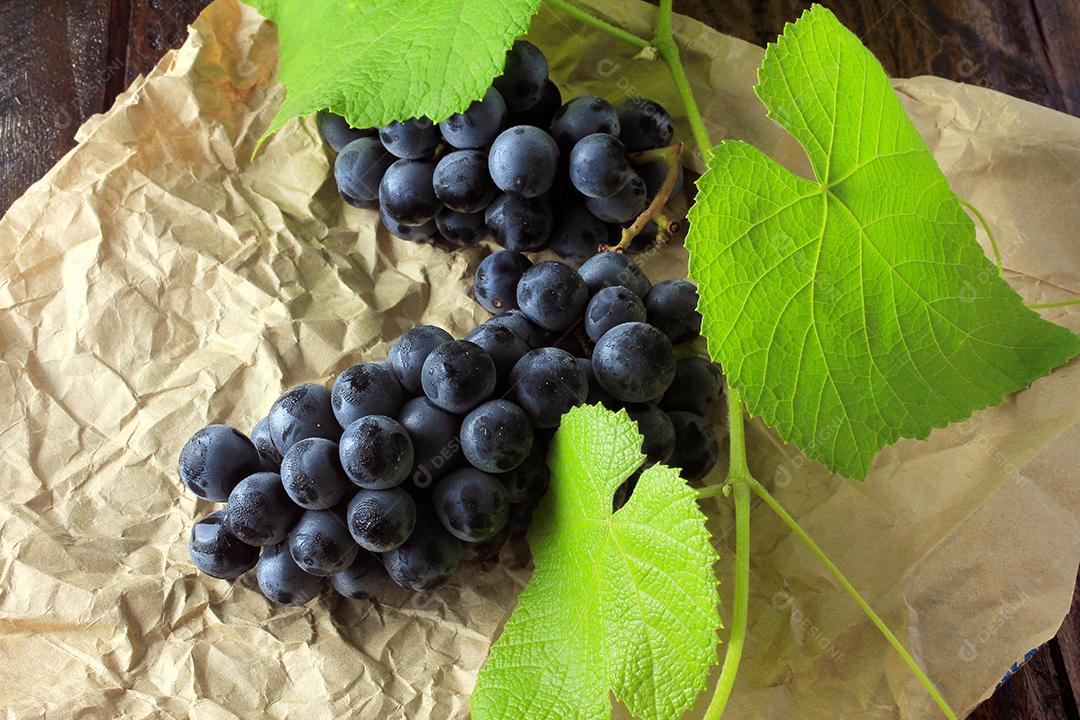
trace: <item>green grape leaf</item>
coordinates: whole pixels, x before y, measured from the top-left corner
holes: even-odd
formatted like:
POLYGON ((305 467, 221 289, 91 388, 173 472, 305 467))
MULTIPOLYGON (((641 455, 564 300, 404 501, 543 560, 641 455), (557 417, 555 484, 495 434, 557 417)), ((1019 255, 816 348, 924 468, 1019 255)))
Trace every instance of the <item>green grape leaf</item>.
POLYGON ((717 558, 694 493, 675 470, 657 465, 644 471, 627 505, 612 513, 613 492, 642 464, 641 437, 624 409, 617 414, 598 406, 579 406, 565 415, 550 450, 551 486, 538 510, 528 536, 536 571, 482 668, 471 703, 474 720, 589 720, 611 716, 610 689, 637 717, 677 719, 705 686, 710 666, 715 663, 719 620, 717 583, 712 567, 717 558))
POLYGON ((771 117, 791 133, 807 151, 816 179, 798 177, 750 145, 727 141, 714 149, 689 218, 690 274, 699 285, 704 336, 732 385, 740 390, 747 407, 811 457, 843 475, 865 479, 876 451, 902 437, 925 438, 932 429, 968 417, 974 410, 1000 403, 1006 394, 1022 389, 1080 352, 1080 340, 1071 331, 1040 319, 998 274, 977 243, 973 225, 902 106, 878 60, 825 8, 816 5, 767 49, 756 89, 771 117))
POLYGON ((382 126, 396 120, 426 116, 437 122, 463 109, 484 94, 494 78, 502 72, 506 52, 516 37, 526 32, 540 0, 425 0, 417 3, 398 0, 339 0, 312 3, 301 0, 245 0, 277 25, 280 51, 279 78, 286 86, 286 97, 266 133, 271 135, 291 119, 326 108, 346 118, 353 127, 382 126))

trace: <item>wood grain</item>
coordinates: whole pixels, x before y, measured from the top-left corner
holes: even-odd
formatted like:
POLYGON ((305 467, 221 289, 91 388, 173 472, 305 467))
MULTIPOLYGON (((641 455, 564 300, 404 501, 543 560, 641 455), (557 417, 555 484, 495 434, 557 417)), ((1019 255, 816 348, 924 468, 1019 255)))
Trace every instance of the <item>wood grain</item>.
MULTIPOLYGON (((0 3, 0 82, 0 213, 73 145, 74 130, 92 114, 105 110, 137 75, 148 72, 168 49, 179 46, 187 36, 187 27, 210 0, 6 0, 0 3)), ((1080 116, 1080 1, 1071 0, 823 0, 849 28, 853 28, 894 77, 932 74, 991 88, 1080 116)), ((1080 720, 1080 584, 1071 612, 1056 638, 970 716, 974 720, 1080 720)), ((786 22, 796 19, 811 3, 801 0, 679 0, 675 8, 722 31, 760 45, 774 40, 786 22)))

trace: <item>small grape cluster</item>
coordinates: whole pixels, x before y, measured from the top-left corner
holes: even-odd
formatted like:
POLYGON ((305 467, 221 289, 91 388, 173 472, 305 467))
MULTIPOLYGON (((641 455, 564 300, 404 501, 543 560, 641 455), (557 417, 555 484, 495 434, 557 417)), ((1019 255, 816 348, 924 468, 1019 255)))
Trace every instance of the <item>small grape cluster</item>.
MULTIPOLYGON (((504 249, 532 252, 549 247, 565 260, 580 263, 604 247, 618 244, 623 228, 637 219, 664 185, 672 161, 678 172, 665 193, 676 196, 682 187, 682 170, 677 161, 640 154, 671 145, 675 129, 670 114, 658 103, 642 98, 630 98, 617 107, 597 96, 579 96, 563 104, 560 91, 548 77, 548 63, 532 43, 519 39, 508 53, 504 72, 479 102, 439 123, 418 117, 379 128, 353 129, 342 117, 323 110, 316 117, 321 137, 337 154, 333 171, 341 197, 352 206, 379 210, 381 221, 391 234, 408 241, 428 241, 439 235, 454 246, 473 244, 490 234, 504 249)), ((627 250, 638 253, 663 236, 656 220, 648 220, 627 250)))
MULTIPOLYGON (((458 340, 439 327, 424 325, 407 331, 391 346, 387 360, 354 365, 338 375, 330 389, 318 384, 303 384, 285 392, 248 436, 233 428, 215 423, 196 432, 178 458, 181 481, 198 497, 226 505, 195 524, 188 543, 194 566, 211 576, 233 580, 254 567, 262 594, 277 604, 305 604, 320 593, 327 579, 336 592, 351 598, 376 598, 387 575, 400 586, 413 591, 427 591, 449 580, 463 559, 495 559, 509 534, 525 532, 548 484, 547 454, 550 440, 564 413, 583 402, 626 409, 642 435, 646 465, 662 462, 681 469, 687 481, 703 478, 717 462, 719 443, 707 419, 722 399, 723 380, 718 366, 694 354, 677 360, 676 346, 691 347, 700 330, 696 288, 686 280, 669 280, 653 285, 639 266, 624 254, 606 252, 593 256, 577 270, 556 260, 533 264, 524 255, 505 249, 487 257, 476 270, 477 298, 501 311, 458 340)), ((614 499, 616 509, 628 500, 637 477, 625 482, 614 499)))

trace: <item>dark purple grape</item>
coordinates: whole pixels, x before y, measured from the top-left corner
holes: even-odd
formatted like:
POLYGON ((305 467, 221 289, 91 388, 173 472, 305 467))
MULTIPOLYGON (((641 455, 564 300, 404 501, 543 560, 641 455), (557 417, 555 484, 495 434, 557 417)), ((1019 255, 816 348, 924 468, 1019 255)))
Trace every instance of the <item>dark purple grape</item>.
POLYGON ((519 252, 504 250, 490 254, 478 265, 474 280, 474 295, 477 302, 490 312, 495 313, 517 308, 516 290, 521 277, 533 265, 529 258, 519 252))
POLYGON ((562 95, 558 88, 549 78, 545 83, 540 99, 534 104, 523 111, 509 114, 506 126, 511 127, 519 125, 530 125, 545 129, 549 128, 554 115, 562 105, 562 95))
POLYGON ((324 142, 336 152, 340 152, 344 147, 354 140, 366 137, 377 138, 378 132, 377 128, 367 128, 359 129, 351 127, 345 118, 326 109, 316 112, 316 125, 319 133, 324 142))
POLYGON ((432 155, 440 141, 440 134, 436 125, 426 117, 414 118, 400 122, 393 122, 387 126, 379 129, 379 137, 387 151, 399 158, 408 159, 417 159, 426 158, 432 155))
POLYGON ((346 427, 357 419, 369 415, 380 415, 395 416, 399 411, 403 403, 402 389, 392 368, 386 361, 353 365, 341 373, 334 382, 331 393, 331 401, 334 414, 342 428, 346 427))
POLYGON ((334 175, 339 192, 344 200, 352 206, 369 209, 378 205, 378 189, 386 171, 394 161, 394 157, 387 153, 377 137, 363 137, 349 143, 339 152, 334 164, 334 175))
POLYGON ((281 475, 269 472, 261 472, 250 476, 237 485, 229 496, 227 508, 227 521, 230 531, 243 542, 256 546, 263 546, 280 542, 288 536, 289 531, 300 515, 301 510, 291 501, 282 484, 281 475))
POLYGON ((349 503, 347 518, 349 530, 353 538, 360 547, 372 552, 386 552, 403 544, 413 532, 417 519, 416 505, 411 495, 402 488, 393 488, 386 490, 360 490, 349 503))
POLYGON ((461 543, 432 520, 424 519, 417 526, 409 540, 402 545, 382 555, 383 564, 390 578, 403 588, 418 592, 432 590, 446 583, 459 567, 462 555, 461 543))
POLYGON ((401 223, 412 226, 418 226, 434 220, 441 206, 440 200, 436 197, 433 181, 435 166, 433 162, 425 160, 397 160, 387 169, 380 184, 378 196, 380 207, 394 219, 401 223))
POLYGON ((550 246, 562 259, 579 264, 598 253, 600 247, 608 244, 612 241, 609 225, 595 216, 581 203, 577 202, 563 209, 557 217, 550 239, 550 246))
POLYGON ((402 386, 413 395, 422 394, 421 374, 424 362, 429 354, 438 346, 453 339, 447 331, 436 326, 422 325, 406 331, 391 347, 388 356, 389 362, 402 386))
POLYGON ((488 474, 472 468, 463 468, 448 475, 434 485, 433 501, 435 512, 443 527, 455 537, 466 542, 481 542, 492 538, 505 527, 509 508, 506 489, 498 480, 488 474))
POLYGON ((485 221, 496 242, 505 249, 522 252, 530 252, 543 249, 548 242, 554 222, 554 216, 549 202, 543 197, 528 199, 505 193, 495 199, 485 210, 485 221))
POLYGON ((390 417, 379 415, 369 415, 355 421, 346 428, 339 445, 339 457, 346 474, 353 483, 363 488, 375 490, 383 490, 399 485, 408 477, 413 465, 414 456, 412 441, 409 434, 402 425, 390 417))
POLYGON ((653 402, 659 399, 670 386, 675 374, 676 360, 673 346, 666 336, 659 330, 651 325, 639 322, 628 322, 611 329, 600 338, 595 347, 591 358, 593 372, 600 385, 617 399, 627 403, 653 402))
POLYGON ((689 412, 675 411, 667 413, 673 425, 675 437, 674 451, 666 463, 672 467, 680 468, 682 477, 689 481, 699 480, 706 476, 715 465, 719 456, 719 443, 710 425, 700 416, 689 412))
POLYGON ((509 310, 493 317, 486 321, 484 325, 495 325, 507 327, 520 337, 529 347, 534 349, 543 346, 545 341, 545 332, 539 327, 533 323, 519 310, 509 310))
POLYGON ((585 325, 586 333, 593 342, 598 342, 607 331, 618 325, 628 322, 644 322, 646 318, 646 310, 640 297, 626 287, 614 286, 603 288, 595 294, 589 302, 585 315, 585 325))
POLYGON ((260 590, 267 599, 277 604, 298 606, 306 604, 319 595, 324 585, 324 580, 303 571, 292 557, 288 541, 265 547, 256 567, 256 576, 260 590))
POLYGON ((379 212, 381 223, 390 234, 400 239, 411 242, 422 243, 429 241, 435 234, 437 230, 437 223, 433 219, 415 226, 404 223, 390 214, 385 208, 380 207, 379 212))
POLYGON ((283 460, 281 468, 281 479, 284 490, 295 504, 304 509, 328 509, 337 505, 355 488, 346 475, 339 459, 339 448, 336 443, 320 438, 308 438, 293 445, 283 460))
POLYGON ((719 366, 701 357, 693 356, 678 361, 674 380, 660 402, 660 407, 668 411, 685 411, 706 416, 719 405, 723 392, 723 379, 719 366))
POLYGON ((435 224, 440 234, 447 240, 458 245, 474 245, 480 242, 489 233, 486 223, 484 212, 466 213, 456 212, 444 207, 436 218, 435 224))
POLYGON ((305 510, 289 535, 288 544, 294 561, 306 573, 321 577, 328 577, 345 569, 353 562, 359 549, 352 539, 344 517, 339 510, 305 510))
POLYGON ((651 289, 644 299, 649 323, 662 331, 675 344, 692 340, 698 336, 700 332, 702 319, 697 310, 698 295, 696 287, 690 282, 683 280, 668 280, 659 283, 651 289))
POLYGON ((425 397, 418 397, 407 402, 399 415, 399 422, 408 432, 414 444, 414 459, 411 478, 412 488, 429 488, 433 481, 460 464, 461 450, 458 436, 461 420, 459 416, 438 407, 425 397))
POLYGON ((480 404, 492 394, 497 382, 495 366, 491 357, 474 343, 462 340, 447 342, 435 349, 425 360, 422 375, 424 394, 437 406, 453 413, 465 413, 480 404))
POLYGON ((548 64, 542 52, 530 42, 519 39, 514 42, 513 46, 507 53, 503 74, 492 82, 503 98, 509 111, 515 113, 525 111, 537 104, 543 96, 548 75, 548 64))
POLYGON ((498 397, 505 393, 509 385, 509 378, 514 366, 523 355, 530 351, 530 347, 514 332, 504 325, 485 323, 471 331, 465 339, 478 345, 491 357, 496 369, 496 386, 493 395, 498 397))
POLYGON ((552 428, 557 427, 564 413, 585 401, 588 390, 588 379, 573 355, 561 349, 548 347, 531 351, 521 358, 511 373, 511 384, 515 401, 526 413, 535 428, 552 428))
POLYGON ((341 427, 334 416, 331 403, 330 392, 324 386, 313 384, 303 384, 290 389, 274 403, 268 415, 268 421, 274 445, 283 456, 297 442, 308 437, 320 437, 336 442, 341 436, 341 427))
POLYGON ((519 466, 528 456, 533 446, 533 429, 525 412, 512 402, 500 398, 486 402, 469 413, 463 420, 460 435, 463 453, 472 466, 485 472, 494 473, 508 472, 519 466))
POLYGON ((198 570, 213 577, 229 580, 234 580, 255 566, 259 558, 259 549, 243 542, 230 531, 227 525, 225 510, 217 510, 196 523, 192 529, 189 541, 189 550, 192 561, 198 570))
POLYGON ((251 436, 251 440, 259 454, 265 463, 272 467, 279 467, 282 461, 282 456, 274 445, 270 432, 268 417, 264 417, 257 422, 252 431, 251 436))
POLYGON ((554 332, 565 332, 582 321, 589 297, 588 290, 583 280, 574 269, 560 262, 546 261, 533 267, 523 274, 517 289, 518 306, 530 320, 546 330, 554 332))
POLYGON ((622 189, 610 197, 600 198, 586 198, 585 203, 589 211, 598 218, 606 222, 616 224, 630 222, 634 220, 646 209, 647 203, 645 183, 637 173, 632 172, 622 189))
POLYGON ((621 128, 619 137, 629 151, 634 152, 670 146, 674 136, 674 124, 668 111, 660 104, 642 97, 626 99, 619 107, 617 113, 621 128))
POLYGON ((548 133, 534 126, 524 125, 512 127, 500 133, 492 145, 488 154, 488 170, 491 179, 498 188, 507 193, 513 193, 525 198, 536 198, 551 189, 558 169, 560 155, 558 146, 548 133))
POLYGON ((432 180, 435 195, 447 208, 462 213, 476 213, 487 207, 495 197, 498 191, 488 171, 488 154, 480 150, 460 150, 449 153, 441 158, 435 168, 432 180))
POLYGON ((225 502, 235 486, 246 477, 262 470, 263 462, 258 451, 249 439, 237 430, 225 425, 215 424, 203 428, 195 433, 184 446, 179 456, 179 475, 186 486, 198 497, 215 502, 225 502))
POLYGON ((612 135, 601 133, 596 133, 583 138, 573 146, 569 156, 569 175, 574 187, 585 196, 593 198, 611 197, 620 191, 630 179, 632 172, 626 150, 620 141, 612 135))
POLYGON ((604 133, 618 138, 620 131, 620 123, 617 111, 608 101, 596 96, 580 96, 572 99, 562 106, 554 116, 551 125, 551 134, 561 148, 567 151, 586 136, 597 133, 604 133))
POLYGON ((386 592, 388 584, 388 579, 382 564, 371 553, 360 551, 350 566, 330 577, 330 584, 338 594, 351 599, 376 600, 386 592))
POLYGON ((628 415, 636 422, 639 432, 643 437, 642 451, 646 458, 646 462, 650 464, 667 462, 674 450, 675 444, 675 432, 672 422, 666 413, 659 409, 655 404, 627 407, 628 415))
POLYGON ((444 139, 453 147, 462 149, 481 148, 490 145, 499 132, 507 125, 507 107, 502 95, 494 88, 489 88, 482 99, 472 102, 464 112, 455 114, 439 123, 439 129, 444 139))
POLYGON ((633 260, 622 254, 613 252, 605 252, 596 255, 583 263, 578 272, 588 288, 590 294, 595 294, 604 287, 621 286, 628 288, 644 300, 652 286, 647 276, 633 260))

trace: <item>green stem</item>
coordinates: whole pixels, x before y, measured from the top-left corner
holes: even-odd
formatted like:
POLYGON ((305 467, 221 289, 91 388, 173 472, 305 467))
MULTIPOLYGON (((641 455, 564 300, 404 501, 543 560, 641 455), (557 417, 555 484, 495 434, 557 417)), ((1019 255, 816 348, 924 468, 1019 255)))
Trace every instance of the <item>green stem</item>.
POLYGON ((960 199, 961 205, 970 211, 978 219, 989 239, 995 256, 995 263, 999 272, 999 275, 1004 276, 1003 261, 1001 253, 994 234, 990 228, 989 223, 980 211, 967 201, 960 199))
POLYGON ((549 4, 570 16, 615 38, 641 49, 650 48, 650 42, 596 17, 562 0, 546 0, 549 4))
POLYGON ((924 687, 947 717, 951 720, 958 718, 934 684, 880 617, 876 613, 833 562, 798 523, 772 496, 760 483, 751 477, 747 479, 750 487, 780 518, 802 541, 825 566, 832 576, 855 601, 861 609, 884 636, 924 687))
POLYGON ((1025 305, 1030 309, 1043 309, 1063 307, 1075 305, 1080 305, 1080 299, 1069 300, 1049 303, 1033 304, 1025 305))
POLYGON ((727 481, 722 487, 729 487, 733 496, 736 528, 735 541, 734 590, 732 624, 720 677, 716 684, 713 696, 702 720, 719 720, 732 693, 746 638, 749 598, 750 534, 750 484, 753 480, 746 463, 745 434, 742 403, 737 390, 729 388, 728 407, 730 442, 730 467, 727 481))
POLYGON ((674 83, 685 109, 694 139, 703 160, 707 162, 712 146, 703 119, 681 61, 678 48, 674 40, 672 28, 672 0, 660 0, 660 7, 655 36, 653 43, 657 48, 661 57, 669 69, 674 83))

